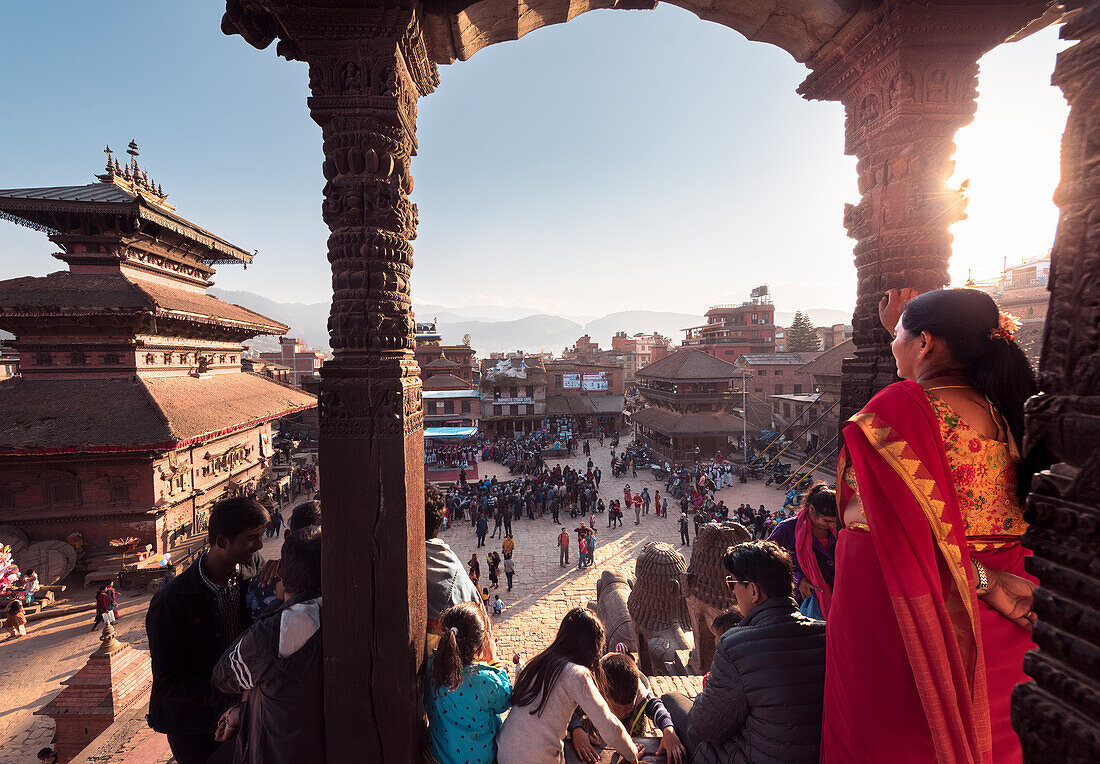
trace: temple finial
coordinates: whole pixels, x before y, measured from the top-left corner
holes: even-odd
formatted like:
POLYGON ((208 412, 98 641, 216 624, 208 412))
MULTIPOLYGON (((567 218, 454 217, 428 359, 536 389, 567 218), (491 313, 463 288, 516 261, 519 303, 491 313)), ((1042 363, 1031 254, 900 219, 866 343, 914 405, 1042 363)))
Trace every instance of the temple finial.
POLYGON ((109 174, 112 170, 112 163, 113 153, 108 144, 103 151, 107 156, 106 166, 106 170, 109 174))

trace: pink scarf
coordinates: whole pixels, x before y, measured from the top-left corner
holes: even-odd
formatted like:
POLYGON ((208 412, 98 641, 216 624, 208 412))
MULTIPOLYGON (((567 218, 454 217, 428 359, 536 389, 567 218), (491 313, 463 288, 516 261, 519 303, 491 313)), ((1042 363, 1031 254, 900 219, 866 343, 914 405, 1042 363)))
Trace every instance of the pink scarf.
POLYGON ((831 591, 820 570, 813 547, 813 536, 807 508, 803 508, 798 513, 795 526, 795 546, 798 562, 804 576, 817 590, 814 594, 820 608, 823 617, 827 620, 831 601, 831 591))

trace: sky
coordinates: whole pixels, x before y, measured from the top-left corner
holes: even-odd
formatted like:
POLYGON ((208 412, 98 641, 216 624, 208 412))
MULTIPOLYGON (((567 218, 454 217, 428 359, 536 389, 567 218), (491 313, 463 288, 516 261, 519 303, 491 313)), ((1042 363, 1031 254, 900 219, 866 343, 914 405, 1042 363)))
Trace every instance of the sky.
MULTIPOLYGON (((755 42, 671 5, 650 12, 598 11, 480 51, 468 61, 441 67, 439 89, 419 102, 418 153, 412 165, 420 223, 413 275, 413 302, 450 306, 501 306, 571 316, 597 316, 621 310, 650 309, 701 314, 711 304, 742 301, 756 284, 768 284, 778 308, 852 308, 856 292, 851 242, 842 226, 843 204, 857 201, 854 158, 843 155, 843 109, 839 104, 803 101, 794 90, 809 71, 777 47, 755 42)), ((78 0, 31 3, 4 0, 0 40, 0 133, 3 137, 0 188, 85 184, 103 167, 105 144, 120 153, 133 137, 141 147, 140 160, 184 217, 259 255, 247 270, 223 265, 214 279, 221 288, 252 291, 281 302, 322 302, 332 297, 321 213, 321 134, 306 111, 307 69, 219 32, 224 0, 89 3, 78 0)), ((954 226, 953 283, 995 275, 1003 264, 1046 253, 1052 242, 1058 212, 1050 200, 1057 182, 1059 143, 1067 112, 1061 93, 1048 83, 1061 42, 1051 28, 1021 42, 1003 46, 982 59, 977 118, 957 136, 955 184, 969 178, 969 219, 954 226)), ((0 278, 45 274, 63 268, 44 235, 0 220, 0 278)))

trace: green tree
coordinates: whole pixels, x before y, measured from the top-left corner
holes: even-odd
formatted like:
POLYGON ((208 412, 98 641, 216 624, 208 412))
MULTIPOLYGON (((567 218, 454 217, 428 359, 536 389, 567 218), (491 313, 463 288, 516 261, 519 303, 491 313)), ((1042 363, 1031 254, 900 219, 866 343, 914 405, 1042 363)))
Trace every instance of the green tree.
POLYGON ((796 311, 791 326, 787 332, 786 352, 811 352, 820 350, 820 339, 809 316, 800 311, 796 311))

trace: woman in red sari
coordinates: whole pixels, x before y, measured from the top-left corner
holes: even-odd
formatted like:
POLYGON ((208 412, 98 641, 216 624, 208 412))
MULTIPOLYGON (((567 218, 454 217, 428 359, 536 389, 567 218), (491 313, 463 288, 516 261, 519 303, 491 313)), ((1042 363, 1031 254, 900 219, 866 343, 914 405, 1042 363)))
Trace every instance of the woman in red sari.
POLYGON ((895 335, 892 348, 901 381, 882 390, 844 426, 845 446, 838 465, 838 506, 842 516, 827 637, 827 658, 821 760, 825 762, 997 762, 1021 762, 1021 749, 1010 723, 1011 688, 1027 679, 1022 669, 1024 653, 1030 648, 1031 604, 1035 580, 1024 571, 1025 552, 1018 539, 1026 528, 1020 505, 1032 472, 1020 462, 1024 401, 1037 391, 1032 371, 991 298, 978 290, 956 289, 918 295, 911 290, 889 291, 879 307, 884 326, 895 335))

